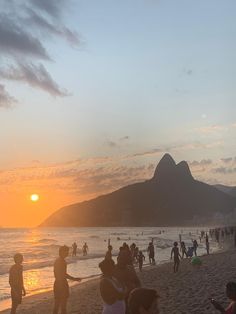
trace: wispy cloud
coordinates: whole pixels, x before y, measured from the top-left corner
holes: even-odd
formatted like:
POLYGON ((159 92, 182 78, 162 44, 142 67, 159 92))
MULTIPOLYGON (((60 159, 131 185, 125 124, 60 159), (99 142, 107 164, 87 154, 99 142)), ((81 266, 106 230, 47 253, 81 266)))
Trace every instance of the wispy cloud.
MULTIPOLYGON (((0 4, 0 56, 2 65, 0 69, 0 79, 19 81, 31 85, 33 88, 40 89, 54 96, 64 96, 69 94, 59 86, 51 76, 46 67, 42 62, 49 62, 53 60, 47 49, 46 44, 51 38, 60 38, 67 41, 71 45, 76 46, 80 45, 80 38, 77 33, 66 26, 63 19, 64 13, 68 8, 68 4, 72 3, 71 1, 61 0, 27 0, 23 2, 15 0, 2 0, 0 4)), ((9 95, 1 83, 2 88, 1 95, 1 107, 8 107, 12 103, 13 97, 9 95)))
POLYGON ((225 130, 226 130, 226 127, 221 125, 209 125, 211 126, 207 126, 201 127, 197 129, 196 130, 201 133, 206 134, 207 134, 220 131, 225 130))
POLYGON ((221 158, 222 161, 227 164, 233 161, 233 158, 231 157, 227 157, 229 158, 221 158))
POLYGON ((10 108, 16 101, 13 97, 9 95, 7 91, 5 90, 5 86, 1 84, 0 85, 0 107, 5 108, 10 108))
POLYGON ((24 64, 19 61, 17 67, 11 66, 7 69, 0 70, 0 76, 5 79, 10 80, 24 82, 33 87, 41 89, 47 92, 53 96, 65 96, 69 94, 60 88, 56 82, 54 81, 49 73, 43 65, 43 64, 36 65, 32 63, 24 64))
POLYGON ((236 168, 231 168, 223 167, 224 166, 212 169, 212 172, 216 173, 225 174, 225 175, 227 174, 231 174, 236 173, 236 168))
POLYGON ((204 159, 200 161, 193 160, 195 161, 189 162, 189 165, 194 167, 197 166, 207 166, 212 164, 214 162, 210 159, 204 159))

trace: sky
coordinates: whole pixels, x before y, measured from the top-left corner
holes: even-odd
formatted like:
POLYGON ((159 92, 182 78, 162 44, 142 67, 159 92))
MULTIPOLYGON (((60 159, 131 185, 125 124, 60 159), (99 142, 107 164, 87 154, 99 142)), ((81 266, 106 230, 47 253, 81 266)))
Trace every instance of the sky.
POLYGON ((125 185, 151 178, 158 162, 167 151, 178 162, 186 159, 195 178, 210 184, 222 184, 236 186, 236 40, 236 2, 232 0, 99 0, 0 0, 0 141, 1 145, 0 174, 1 226, 14 227, 35 227, 60 207, 92 198, 115 190, 125 185), (36 192, 41 199, 34 204, 29 197, 36 192))

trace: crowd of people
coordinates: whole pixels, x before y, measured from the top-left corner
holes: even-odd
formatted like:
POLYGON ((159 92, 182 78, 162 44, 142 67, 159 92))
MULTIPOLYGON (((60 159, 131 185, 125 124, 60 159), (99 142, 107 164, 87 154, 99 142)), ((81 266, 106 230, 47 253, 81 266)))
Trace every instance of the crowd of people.
MULTIPOLYGON (((100 282, 100 291, 104 305, 102 314, 149 314, 159 314, 158 305, 159 296, 155 290, 141 287, 141 283, 134 266, 137 265, 141 272, 145 256, 141 250, 133 242, 130 246, 124 242, 120 249, 115 263, 112 252, 113 248, 109 241, 108 249, 103 261, 98 264, 102 274, 100 282)), ((70 276, 67 272, 67 264, 66 259, 69 254, 70 248, 64 245, 59 248, 59 255, 54 264, 54 275, 55 279, 53 288, 54 294, 54 303, 53 314, 67 314, 67 302, 69 295, 69 290, 68 279, 74 281, 80 282, 82 278, 70 276)), ((22 298, 26 293, 24 286, 23 275, 23 254, 17 253, 14 257, 15 264, 10 268, 9 277, 9 281, 11 289, 11 295, 12 301, 11 314, 15 314, 18 306, 22 302, 22 298)), ((184 241, 180 241, 180 251, 178 245, 178 241, 174 242, 171 252, 171 257, 174 261, 174 272, 178 272, 181 259, 192 257, 193 255, 197 256, 198 243, 195 238, 187 251, 184 241)), ((236 247, 235 239, 236 235, 235 228, 230 227, 228 228, 218 228, 209 230, 209 234, 203 231, 199 237, 200 241, 205 240, 207 254, 209 254, 209 236, 217 242, 228 237, 234 237, 234 243, 236 247)), ((232 314, 236 314, 236 283, 230 281, 226 287, 226 294, 231 301, 229 306, 226 310, 214 299, 210 300, 214 307, 222 313, 232 314)), ((155 252, 153 238, 147 247, 147 251, 150 265, 155 265, 155 252)), ((72 246, 72 256, 76 256, 78 247, 75 241, 72 246)), ((83 255, 87 255, 88 249, 87 243, 85 242, 82 249, 83 255)))

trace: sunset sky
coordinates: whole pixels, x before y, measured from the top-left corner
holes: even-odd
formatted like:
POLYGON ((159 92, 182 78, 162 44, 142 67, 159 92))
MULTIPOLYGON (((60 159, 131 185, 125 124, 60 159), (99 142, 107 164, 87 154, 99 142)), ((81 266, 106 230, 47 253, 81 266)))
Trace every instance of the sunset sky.
POLYGON ((1 145, 0 174, 1 226, 36 226, 54 211, 60 207, 112 191, 122 186, 151 177, 158 162, 165 152, 169 152, 177 162, 184 160, 188 161, 194 177, 210 184, 219 183, 236 186, 236 30, 236 4, 235 0, 91 0, 0 0, 0 141, 1 145), (34 192, 40 195, 39 201, 34 203, 29 198, 34 192))

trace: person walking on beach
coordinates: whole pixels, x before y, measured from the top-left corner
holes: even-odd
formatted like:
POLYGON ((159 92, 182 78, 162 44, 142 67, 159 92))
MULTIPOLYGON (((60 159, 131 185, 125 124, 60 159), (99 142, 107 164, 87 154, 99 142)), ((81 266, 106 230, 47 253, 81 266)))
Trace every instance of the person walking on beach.
POLYGON ((194 241, 193 239, 193 244, 194 252, 195 256, 197 256, 197 252, 198 244, 196 238, 194 241))
POLYGON ((9 275, 9 282, 11 289, 11 297, 12 301, 11 314, 15 314, 18 306, 22 301, 22 296, 26 296, 26 292, 24 287, 23 276, 23 265, 22 267, 23 259, 23 255, 19 253, 18 253, 14 255, 14 260, 15 264, 10 268, 9 275))
POLYGON ((88 251, 88 246, 86 242, 85 242, 82 249, 83 255, 84 256, 86 256, 88 251))
POLYGON ((174 273, 177 272, 178 272, 179 265, 180 263, 180 259, 181 257, 179 252, 178 243, 176 242, 174 242, 174 245, 171 251, 171 260, 174 254, 174 273))
POLYGON ((185 247, 185 242, 183 241, 181 241, 181 245, 182 259, 184 258, 184 254, 187 258, 188 257, 187 254, 186 245, 185 247))
POLYGON ((82 280, 79 278, 73 277, 68 274, 67 273, 67 264, 65 260, 66 256, 67 258, 69 254, 69 247, 64 245, 59 248, 59 256, 56 260, 54 264, 54 274, 55 278, 54 287, 54 303, 53 314, 58 314, 61 309, 61 314, 67 314, 67 302, 69 295, 69 286, 67 280, 67 279, 80 282, 82 280))
POLYGON ((77 245, 75 241, 72 246, 72 257, 77 255, 77 245))
POLYGON ((210 248, 208 235, 206 233, 206 247, 207 255, 209 255, 210 248))
POLYGON ((138 258, 139 269, 141 273, 142 270, 143 262, 145 259, 145 257, 141 250, 138 252, 137 260, 138 258))
POLYGON ((149 260, 150 264, 155 265, 155 255, 153 242, 150 242, 148 247, 147 251, 149 254, 149 260))
POLYGON ((103 310, 102 314, 125 314, 126 310, 125 298, 126 292, 124 285, 116 278, 114 277, 114 273, 115 265, 113 260, 111 259, 105 259, 99 264, 99 268, 101 269, 103 275, 102 276, 100 283, 100 290, 101 296, 104 302, 103 310))
POLYGON ((215 308, 216 309, 221 313, 228 314, 236 314, 236 283, 234 282, 228 282, 226 286, 226 293, 227 297, 232 301, 226 309, 222 308, 224 307, 214 299, 210 299, 211 302, 215 308))

